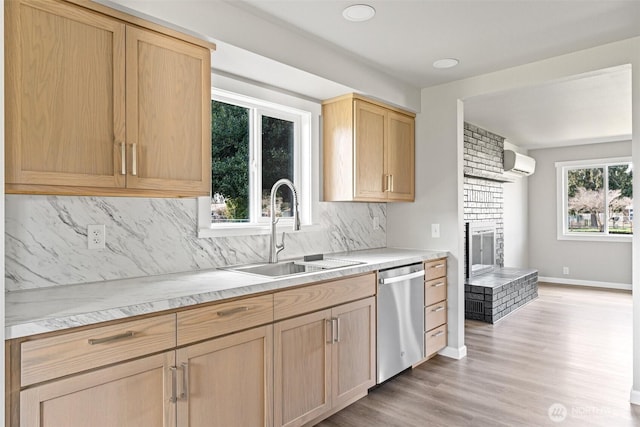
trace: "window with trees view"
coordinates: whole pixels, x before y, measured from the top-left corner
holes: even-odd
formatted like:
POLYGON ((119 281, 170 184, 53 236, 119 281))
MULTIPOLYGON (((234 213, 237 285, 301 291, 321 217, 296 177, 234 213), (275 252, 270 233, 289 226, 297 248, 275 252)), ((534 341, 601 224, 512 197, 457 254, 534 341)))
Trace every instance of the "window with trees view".
MULTIPOLYGON (((304 180, 300 165, 300 144, 301 122, 304 118, 304 112, 298 113, 292 109, 238 95, 226 93, 218 94, 212 95, 212 156, 211 221, 214 225, 249 224, 258 224, 267 222, 270 215, 270 191, 274 183, 281 178, 286 178, 292 181, 300 193, 300 183, 304 180)), ((293 215, 292 196, 291 191, 286 187, 280 187, 276 199, 276 216, 289 217, 293 215)))
POLYGON ((556 163, 558 178, 559 211, 558 238, 585 237, 607 238, 620 239, 633 234, 633 189, 632 185, 633 171, 630 158, 617 158, 586 161, 566 162, 556 163))

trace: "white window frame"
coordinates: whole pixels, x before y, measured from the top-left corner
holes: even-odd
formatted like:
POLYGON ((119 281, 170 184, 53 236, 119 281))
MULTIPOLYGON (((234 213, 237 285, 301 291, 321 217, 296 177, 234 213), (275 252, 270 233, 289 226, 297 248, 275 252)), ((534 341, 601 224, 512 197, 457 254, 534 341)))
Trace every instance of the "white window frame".
POLYGON ((632 157, 618 157, 616 158, 605 158, 585 160, 557 162, 555 164, 556 170, 557 192, 557 240, 563 240, 586 241, 611 242, 631 242, 633 235, 617 235, 608 233, 608 202, 607 198, 608 180, 608 173, 603 173, 603 184, 605 191, 605 232, 601 233, 577 232, 569 232, 566 219, 568 216, 568 173, 570 170, 591 168, 604 168, 632 162, 632 157))
MULTIPOLYGON (((294 172, 293 181, 298 193, 298 197, 300 212, 300 220, 303 226, 310 226, 312 222, 312 206, 311 127, 311 112, 240 94, 212 87, 211 99, 218 101, 240 106, 249 109, 250 132, 249 167, 251 168, 249 180, 249 209, 250 222, 244 223, 211 223, 211 197, 198 197, 198 237, 209 237, 266 234, 270 231, 269 217, 261 217, 261 182, 262 176, 260 167, 261 163, 260 137, 262 132, 262 115, 294 122, 294 172)), ((282 217, 278 222, 279 231, 293 226, 293 218, 282 217)))

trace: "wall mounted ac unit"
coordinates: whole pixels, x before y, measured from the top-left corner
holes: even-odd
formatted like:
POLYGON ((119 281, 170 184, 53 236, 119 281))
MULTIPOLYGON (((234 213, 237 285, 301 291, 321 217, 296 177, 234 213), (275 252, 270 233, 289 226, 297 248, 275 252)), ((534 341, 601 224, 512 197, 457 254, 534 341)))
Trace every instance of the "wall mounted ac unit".
POLYGON ((516 175, 523 176, 528 176, 534 173, 536 164, 535 159, 525 155, 516 152, 511 150, 504 150, 504 161, 503 163, 505 172, 509 172, 516 175))

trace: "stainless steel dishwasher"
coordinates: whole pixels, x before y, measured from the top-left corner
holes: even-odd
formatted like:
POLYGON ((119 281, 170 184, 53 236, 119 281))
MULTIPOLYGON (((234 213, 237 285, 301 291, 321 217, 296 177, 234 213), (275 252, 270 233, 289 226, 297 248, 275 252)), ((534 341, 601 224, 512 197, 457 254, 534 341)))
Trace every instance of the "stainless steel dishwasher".
POLYGON ((377 298, 377 384, 381 383, 421 360, 424 353, 424 277, 425 273, 423 264, 419 263, 380 271, 377 298))

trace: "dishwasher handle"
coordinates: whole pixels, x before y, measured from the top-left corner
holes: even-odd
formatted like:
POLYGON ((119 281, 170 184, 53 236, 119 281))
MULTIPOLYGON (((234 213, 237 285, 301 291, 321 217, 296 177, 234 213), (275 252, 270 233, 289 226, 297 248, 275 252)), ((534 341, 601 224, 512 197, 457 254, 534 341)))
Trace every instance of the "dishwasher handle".
POLYGON ((380 286, 381 285, 391 284, 393 283, 410 280, 415 278, 424 277, 425 273, 424 269, 419 271, 408 274, 394 277, 387 278, 383 278, 379 279, 380 286))

